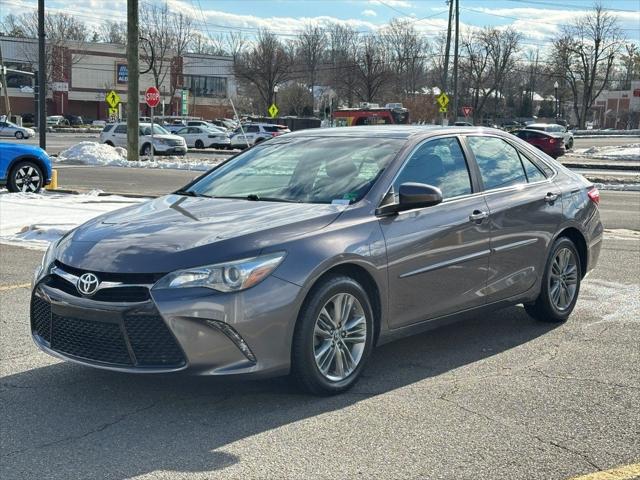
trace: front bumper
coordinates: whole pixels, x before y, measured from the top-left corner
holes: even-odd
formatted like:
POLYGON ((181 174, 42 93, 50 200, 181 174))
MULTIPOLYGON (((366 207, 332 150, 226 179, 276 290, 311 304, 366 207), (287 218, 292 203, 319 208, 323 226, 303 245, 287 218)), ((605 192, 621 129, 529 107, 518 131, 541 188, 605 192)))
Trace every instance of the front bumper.
POLYGON ((185 155, 188 150, 185 145, 171 146, 163 144, 154 144, 154 149, 157 154, 176 155, 185 155))
POLYGON ((220 293, 203 288, 151 291, 146 299, 136 298, 132 301, 110 301, 119 298, 112 296, 96 300, 75 295, 68 286, 60 287, 60 280, 51 275, 38 281, 33 290, 31 308, 31 326, 34 342, 44 351, 59 358, 99 368, 134 373, 186 372, 198 375, 217 375, 246 374, 254 376, 270 376, 287 373, 290 365, 290 347, 299 305, 300 287, 272 276, 249 290, 232 294, 220 293), (247 347, 250 355, 242 351, 241 342, 247 347))

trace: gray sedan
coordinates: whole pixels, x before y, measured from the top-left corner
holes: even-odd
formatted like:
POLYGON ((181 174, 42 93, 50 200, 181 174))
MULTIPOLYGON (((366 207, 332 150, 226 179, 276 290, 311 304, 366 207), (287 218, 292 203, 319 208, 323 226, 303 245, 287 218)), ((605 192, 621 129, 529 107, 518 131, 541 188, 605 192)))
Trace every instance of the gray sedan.
POLYGON ((581 281, 597 262, 604 234, 598 211, 599 193, 594 186, 527 143, 499 130, 476 128, 439 128, 382 126, 308 130, 275 137, 236 156, 172 194, 96 218, 69 233, 49 248, 35 276, 31 306, 31 331, 38 347, 57 357, 98 368, 137 373, 178 372, 217 376, 238 375, 265 376, 290 374, 303 389, 318 394, 336 394, 351 387, 363 371, 374 346, 466 317, 519 303, 539 321, 562 322, 568 319, 578 299, 581 281))
POLYGON ((35 131, 32 129, 19 126, 11 122, 5 121, 0 121, 0 137, 14 137, 17 139, 29 138, 35 136, 35 131))

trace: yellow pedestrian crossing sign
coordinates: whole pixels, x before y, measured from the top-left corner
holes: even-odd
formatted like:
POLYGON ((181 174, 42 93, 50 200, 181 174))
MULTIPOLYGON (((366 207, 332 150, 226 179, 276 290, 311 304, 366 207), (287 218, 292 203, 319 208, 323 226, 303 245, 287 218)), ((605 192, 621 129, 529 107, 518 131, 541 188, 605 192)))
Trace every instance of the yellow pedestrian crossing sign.
POLYGON ((442 108, 446 108, 449 102, 449 98, 445 92, 442 92, 436 99, 439 104, 441 108, 441 112, 443 111, 442 108))
POLYGON ((275 118, 277 115, 279 111, 278 107, 274 103, 269 107, 268 112, 271 118, 275 118))
POLYGON ((117 106, 121 101, 121 99, 117 93, 113 90, 106 95, 105 100, 108 105, 112 108, 116 108, 117 106))

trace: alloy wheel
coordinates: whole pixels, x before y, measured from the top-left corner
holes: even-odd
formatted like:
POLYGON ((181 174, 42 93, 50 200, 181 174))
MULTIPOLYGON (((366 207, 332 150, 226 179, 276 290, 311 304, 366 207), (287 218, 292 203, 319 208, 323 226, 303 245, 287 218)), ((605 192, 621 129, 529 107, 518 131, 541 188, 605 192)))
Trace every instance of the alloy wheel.
POLYGON ((18 190, 22 192, 35 192, 40 189, 42 181, 40 174, 33 166, 25 165, 17 170, 15 174, 15 184, 18 190))
POLYGON ((348 377, 358 366, 363 356, 367 334, 367 322, 363 307, 355 296, 347 293, 340 293, 328 300, 321 310, 315 322, 313 345, 316 364, 322 375, 332 381, 340 381, 348 377))
POLYGON ((578 282, 578 271, 577 260, 573 252, 567 248, 561 248, 556 253, 551 266, 551 271, 549 275, 549 291, 550 299, 556 309, 563 311, 568 309, 571 305, 576 294, 578 282))
POLYGON ((22 139, 24 138, 24 134, 21 132, 19 131, 15 133, 16 140, 17 139, 22 139))

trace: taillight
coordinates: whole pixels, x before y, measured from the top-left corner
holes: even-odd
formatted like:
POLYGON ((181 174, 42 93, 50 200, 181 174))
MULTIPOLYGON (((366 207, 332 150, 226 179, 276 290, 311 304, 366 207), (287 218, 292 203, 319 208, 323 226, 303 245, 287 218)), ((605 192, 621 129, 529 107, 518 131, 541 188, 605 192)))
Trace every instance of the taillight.
POLYGON ((592 187, 588 190, 587 194, 590 200, 596 204, 597 205, 599 205, 600 199, 600 195, 599 191, 596 187, 592 187))
POLYGON ((549 141, 550 144, 554 144, 556 143, 556 139, 554 138, 550 138, 549 141))

